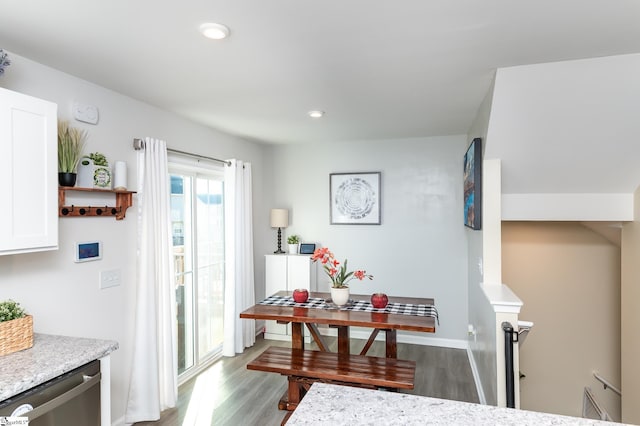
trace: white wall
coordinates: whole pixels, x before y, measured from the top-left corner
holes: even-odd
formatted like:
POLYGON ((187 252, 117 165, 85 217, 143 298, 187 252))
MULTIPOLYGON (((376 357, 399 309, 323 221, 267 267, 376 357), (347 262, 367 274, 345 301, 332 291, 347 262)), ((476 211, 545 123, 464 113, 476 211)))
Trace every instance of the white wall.
POLYGON ((640 394, 640 368, 638 368, 638 359, 640 359, 640 342, 638 338, 638 329, 640 325, 640 311, 637 306, 640 299, 640 264, 637 259, 640 252, 640 186, 635 192, 635 220, 624 225, 622 229, 621 260, 621 359, 622 422, 640 424, 640 405, 637 398, 640 394))
MULTIPOLYGON (((273 150, 273 180, 275 187, 274 207, 289 208, 291 226, 285 230, 286 235, 299 234, 303 241, 314 242, 330 248, 340 260, 347 257, 351 266, 365 269, 375 277, 373 281, 352 282, 352 293, 368 294, 379 291, 392 295, 423 297, 433 297, 442 319, 434 338, 457 340, 442 344, 460 345, 460 340, 466 341, 467 259, 466 239, 462 218, 462 160, 467 144, 466 135, 415 139, 350 142, 337 144, 277 146, 273 150), (329 225, 329 174, 333 172, 362 172, 379 170, 382 174, 382 225, 329 225)), ((318 281, 320 290, 328 290, 328 280, 320 267, 318 281)), ((275 246, 275 230, 271 238, 275 246)))
MULTIPOLYGON (((482 229, 475 231, 468 228, 465 231, 468 243, 468 299, 467 303, 469 324, 473 327, 474 333, 468 336, 470 354, 469 359, 472 364, 479 393, 480 401, 493 405, 497 405, 497 395, 495 315, 494 311, 483 291, 484 273, 485 262, 483 253, 484 237, 486 224, 494 220, 491 216, 487 217, 485 209, 487 199, 492 200, 495 196, 484 182, 483 176, 483 207, 482 229)), ((469 142, 478 136, 483 139, 483 150, 487 143, 487 135, 492 103, 493 88, 490 88, 481 105, 469 131, 469 142)), ((487 162, 483 160, 483 175, 487 173, 487 168, 493 170, 487 162)))
MULTIPOLYGON (((117 221, 113 218, 60 218, 59 223, 59 251, 0 257, 0 300, 11 298, 20 302, 34 317, 35 332, 117 340, 121 348, 112 355, 112 419, 117 420, 123 416, 128 390, 135 300, 136 212, 135 206, 129 209, 125 220, 117 221), (78 264, 73 263, 74 241, 103 240, 105 257, 101 261, 78 264), (123 281, 119 287, 98 290, 98 271, 120 267, 123 281)), ((264 147, 200 126, 167 112, 15 55, 11 53, 12 64, 0 81, 2 87, 58 103, 58 116, 63 119, 70 119, 71 101, 76 100, 95 105, 100 109, 100 121, 96 127, 73 121, 73 125, 89 130, 87 152, 100 151, 111 161, 126 160, 129 168, 129 188, 136 189, 135 153, 132 148, 132 138, 149 136, 165 139, 170 147, 222 158, 238 158, 252 163, 254 175, 254 197, 256 253, 262 254, 266 249, 263 243, 267 236, 265 199, 270 198, 268 180, 265 176, 264 147)), ((256 269, 257 283, 262 282, 263 270, 259 261, 256 269)))
POLYGON ((492 142, 486 148, 486 158, 498 158, 502 160, 504 218, 510 220, 632 220, 632 194, 640 180, 640 172, 636 159, 640 153, 640 145, 635 142, 640 131, 640 122, 637 118, 637 112, 640 107, 640 87, 637 83, 637 77, 640 72, 640 54, 635 54, 503 68, 497 70, 489 136, 492 142), (548 197, 551 194, 563 194, 566 200, 548 197))

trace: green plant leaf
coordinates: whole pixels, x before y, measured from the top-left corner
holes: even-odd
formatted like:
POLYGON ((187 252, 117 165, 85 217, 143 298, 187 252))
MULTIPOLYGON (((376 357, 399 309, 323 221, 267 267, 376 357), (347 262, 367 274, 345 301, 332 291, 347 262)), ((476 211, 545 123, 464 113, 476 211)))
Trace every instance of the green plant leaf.
POLYGON ((0 303, 0 322, 8 321, 20 318, 23 318, 26 314, 25 310, 16 302, 12 300, 7 300, 0 303))
POLYGON ((88 133, 84 130, 80 130, 76 128, 70 127, 68 121, 58 121, 58 166, 59 172, 66 173, 75 173, 83 150, 88 133))

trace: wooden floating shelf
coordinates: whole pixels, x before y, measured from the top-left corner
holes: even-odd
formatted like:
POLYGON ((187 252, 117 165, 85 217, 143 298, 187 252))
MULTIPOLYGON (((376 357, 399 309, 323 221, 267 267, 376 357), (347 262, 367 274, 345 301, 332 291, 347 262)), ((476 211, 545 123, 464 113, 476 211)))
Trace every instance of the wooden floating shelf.
POLYGON ((116 220, 120 220, 124 219, 127 210, 132 204, 132 196, 136 191, 126 191, 90 188, 74 187, 64 187, 60 186, 58 190, 59 217, 96 216, 115 216, 116 220), (65 205, 65 197, 67 191, 86 192, 108 194, 115 194, 115 206, 87 206, 65 205))

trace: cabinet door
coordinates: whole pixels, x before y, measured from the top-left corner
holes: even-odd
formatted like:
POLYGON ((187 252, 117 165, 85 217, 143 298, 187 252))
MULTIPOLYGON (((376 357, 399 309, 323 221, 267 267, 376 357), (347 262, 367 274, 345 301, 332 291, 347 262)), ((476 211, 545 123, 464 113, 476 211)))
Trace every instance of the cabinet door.
MULTIPOLYGON (((287 256, 283 255, 265 255, 265 296, 268 297, 279 291, 287 290, 287 256)), ((273 335, 278 335, 287 336, 287 325, 283 324, 279 324, 275 321, 266 319, 265 324, 266 333, 273 335)))
POLYGON ((0 254, 8 254, 57 249, 58 241, 57 196, 57 106, 49 102, 0 88, 0 180, 3 184, 4 203, 0 211, 0 254))
POLYGON ((311 261, 309 256, 292 255, 288 257, 287 269, 288 285, 287 290, 292 291, 299 288, 303 288, 312 291, 311 282, 310 265, 311 261))
POLYGON ((283 255, 266 255, 265 258, 266 263, 265 266, 265 296, 268 297, 279 291, 287 290, 287 256, 283 255))
MULTIPOLYGON (((310 256, 304 255, 287 255, 287 282, 288 286, 287 290, 292 292, 294 289, 303 288, 312 291, 316 291, 315 282, 315 263, 311 262, 310 256)), ((303 333, 305 336, 305 341, 310 343, 310 335, 306 327, 303 327, 303 333)), ((290 336, 291 332, 291 327, 292 326, 288 325, 287 332, 290 336)))

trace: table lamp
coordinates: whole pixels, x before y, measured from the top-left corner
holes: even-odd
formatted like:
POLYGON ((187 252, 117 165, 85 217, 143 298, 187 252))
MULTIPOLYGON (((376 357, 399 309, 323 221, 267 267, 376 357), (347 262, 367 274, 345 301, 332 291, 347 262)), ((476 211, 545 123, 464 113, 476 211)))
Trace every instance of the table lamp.
POLYGON ((281 229, 288 226, 288 209, 271 209, 270 216, 270 224, 272 228, 278 228, 277 239, 277 250, 273 253, 277 254, 281 254, 285 252, 281 248, 281 229))

